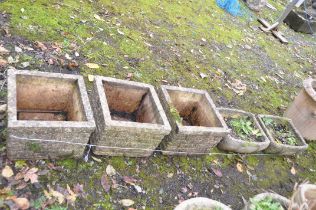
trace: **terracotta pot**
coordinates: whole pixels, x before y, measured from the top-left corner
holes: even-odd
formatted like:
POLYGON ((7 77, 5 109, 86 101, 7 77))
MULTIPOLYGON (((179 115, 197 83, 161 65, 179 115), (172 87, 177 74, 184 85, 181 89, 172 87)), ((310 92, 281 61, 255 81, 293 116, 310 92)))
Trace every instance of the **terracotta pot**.
POLYGON ((296 153, 302 152, 306 150, 308 146, 300 133, 295 127, 290 119, 282 117, 270 115, 257 115, 258 120, 262 128, 263 129, 270 140, 270 144, 266 150, 264 151, 268 153, 273 153, 285 155, 293 155, 296 153), (262 119, 262 118, 266 117, 271 118, 276 121, 280 120, 283 121, 288 121, 289 125, 289 126, 294 132, 297 142, 298 145, 291 145, 279 143, 275 140, 275 138, 273 134, 267 127, 264 123, 262 119))
POLYGON ((242 139, 235 136, 230 133, 218 144, 218 148, 222 149, 223 150, 231 151, 241 153, 251 153, 260 151, 265 149, 269 146, 270 142, 269 138, 267 137, 265 133, 262 129, 254 114, 240 110, 234 109, 224 108, 220 108, 218 109, 220 113, 224 118, 228 117, 237 116, 242 116, 249 117, 252 121, 255 128, 260 130, 259 131, 262 133, 262 137, 261 141, 247 141, 242 139))
POLYGON ((305 138, 309 140, 316 140, 316 80, 311 78, 304 81, 303 84, 304 88, 300 92, 293 102, 288 108, 284 115, 286 117, 292 119, 295 126, 300 132, 303 136, 305 138))
POLYGON ((205 209, 214 209, 218 208, 222 210, 231 210, 231 208, 225 205, 220 202, 207 198, 201 197, 195 197, 197 198, 193 198, 186 200, 178 205, 179 206, 176 206, 174 210, 188 210, 205 209))
POLYGON ((303 184, 299 185, 298 189, 294 194, 294 202, 298 205, 300 210, 316 210, 316 185, 312 184, 303 184))
MULTIPOLYGON (((260 201, 268 197, 271 197, 273 201, 279 202, 284 208, 285 209, 289 209, 289 208, 291 205, 291 201, 288 199, 278 194, 274 193, 260 193, 262 194, 258 194, 251 199, 253 200, 260 201)), ((242 209, 245 210, 249 210, 254 209, 255 206, 249 201, 250 202, 246 203, 244 208, 242 209)), ((292 208, 293 210, 297 208, 292 208)))

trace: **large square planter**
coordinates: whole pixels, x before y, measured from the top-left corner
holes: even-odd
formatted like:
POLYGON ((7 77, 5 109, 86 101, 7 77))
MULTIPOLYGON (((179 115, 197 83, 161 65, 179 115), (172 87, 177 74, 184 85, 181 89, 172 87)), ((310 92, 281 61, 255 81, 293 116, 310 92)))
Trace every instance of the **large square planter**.
POLYGON ((147 84, 110 78, 106 77, 96 76, 94 80, 93 98, 92 100, 95 117, 97 124, 97 130, 91 142, 97 146, 93 150, 95 154, 100 155, 119 156, 142 157, 150 156, 160 143, 165 136, 170 133, 171 129, 164 111, 153 86, 147 84))
POLYGON ((228 126, 229 128, 229 123, 226 121, 230 118, 239 117, 243 117, 247 118, 251 122, 254 129, 260 133, 260 136, 259 136, 254 139, 249 140, 243 139, 235 134, 234 133, 233 128, 231 128, 232 132, 225 137, 218 145, 217 147, 223 150, 231 151, 241 153, 252 153, 264 150, 265 149, 269 146, 270 142, 270 141, 261 127, 254 114, 240 110, 235 109, 223 108, 218 108, 219 111, 221 115, 222 115, 228 126))
POLYGON ((170 86, 161 86, 160 93, 160 97, 172 128, 171 132, 162 142, 161 147, 163 154, 172 155, 196 155, 208 153, 210 149, 218 144, 229 132, 226 124, 216 108, 212 100, 206 91, 194 89, 170 86), (177 119, 174 112, 177 112, 177 114, 181 120, 177 119))
POLYGON ((9 69, 8 72, 8 130, 7 151, 9 159, 38 159, 57 158, 71 155, 75 157, 81 157, 91 134, 95 129, 95 123, 86 90, 83 77, 81 76, 32 71, 21 71, 9 69))
POLYGON ((293 123, 303 136, 305 138, 309 140, 316 140, 316 79, 309 78, 309 79, 304 80, 303 84, 303 88, 293 102, 288 108, 285 113, 284 116, 291 119, 293 123))
POLYGON ((258 115, 257 117, 260 124, 262 128, 263 129, 270 140, 270 144, 268 148, 264 152, 271 153, 275 153, 285 155, 293 155, 296 153, 302 152, 306 150, 308 146, 302 136, 296 128, 290 119, 282 117, 270 115, 258 115), (297 145, 294 145, 284 144, 277 141, 277 137, 270 127, 266 125, 263 118, 270 118, 274 120, 275 122, 280 123, 286 123, 287 127, 292 131, 297 142, 297 145))

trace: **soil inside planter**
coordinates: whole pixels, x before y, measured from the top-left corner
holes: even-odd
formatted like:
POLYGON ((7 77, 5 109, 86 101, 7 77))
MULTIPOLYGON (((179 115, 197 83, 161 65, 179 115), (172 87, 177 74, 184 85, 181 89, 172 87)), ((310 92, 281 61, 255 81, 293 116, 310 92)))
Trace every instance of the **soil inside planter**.
POLYGON ((232 136, 235 138, 240 139, 245 141, 256 142, 262 142, 264 141, 264 137, 259 129, 255 127, 255 124, 253 120, 248 116, 239 116, 237 117, 224 117, 224 119, 227 123, 228 127, 232 129, 232 136))
POLYGON ((59 111, 44 111, 42 112, 38 110, 21 110, 19 111, 18 112, 18 120, 29 120, 48 121, 67 121, 67 112, 59 111))
POLYGON ((289 122, 285 120, 269 118, 270 117, 263 117, 262 120, 273 136, 274 140, 278 143, 283 144, 294 146, 298 146, 300 141, 296 134, 295 133, 289 122))

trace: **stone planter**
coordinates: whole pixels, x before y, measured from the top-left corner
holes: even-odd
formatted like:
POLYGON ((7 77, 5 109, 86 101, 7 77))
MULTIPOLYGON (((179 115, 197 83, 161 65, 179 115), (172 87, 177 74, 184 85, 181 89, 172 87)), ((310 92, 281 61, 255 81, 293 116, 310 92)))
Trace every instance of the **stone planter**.
POLYGON ((285 19, 284 22, 288 24, 293 30, 304 33, 311 34, 316 31, 316 22, 314 18, 311 18, 311 16, 303 11, 302 12, 298 11, 291 11, 285 19), (310 19, 306 19, 306 17, 308 18, 310 19))
POLYGON ((300 210, 305 210, 316 209, 316 185, 312 184, 300 184, 298 188, 293 197, 294 203, 297 204, 300 210))
MULTIPOLYGON (((272 198, 272 200, 277 202, 281 204, 284 209, 289 209, 289 208, 291 205, 291 201, 288 199, 278 194, 274 193, 262 193, 255 196, 250 200, 254 201, 258 201, 257 202, 267 198, 268 197, 272 198)), ((246 203, 244 209, 242 210, 250 210, 255 209, 254 206, 255 208, 254 204, 251 203, 251 201, 248 201, 248 203, 246 203)), ((293 210, 295 209, 294 207, 293 210)))
POLYGON ((208 209, 213 210, 211 209, 231 210, 231 208, 217 201, 202 197, 195 197, 197 198, 192 198, 184 201, 177 206, 176 206, 174 210, 193 210, 204 209, 208 209))
POLYGON ((32 71, 20 71, 10 69, 8 72, 8 129, 7 152, 9 159, 13 160, 20 159, 38 159, 57 158, 70 155, 77 157, 81 157, 91 134, 95 129, 95 123, 86 90, 83 78, 82 76, 60 74, 32 71), (79 143, 74 145, 70 143, 79 143))
POLYGON ((197 155, 209 152, 210 148, 215 146, 230 132, 222 117, 217 110, 212 100, 206 91, 172 86, 161 86, 159 94, 172 128, 171 132, 162 142, 161 147, 163 154, 172 155, 172 154, 185 155, 197 155))
MULTIPOLYGON (((270 142, 270 141, 261 127, 254 114, 240 110, 235 109, 223 108, 218 108, 218 110, 223 117, 226 122, 227 118, 236 116, 241 117, 249 117, 252 122, 255 129, 259 130, 259 132, 263 135, 258 138, 260 140, 258 141, 250 141, 244 140, 236 135, 233 134, 233 128, 231 133, 226 136, 218 145, 217 147, 223 150, 231 151, 241 153, 251 153, 260 151, 265 149, 269 146, 270 142)), ((227 122, 225 123, 229 126, 227 122)))
POLYGON ((305 138, 309 140, 316 140, 316 80, 311 78, 303 81, 303 88, 293 102, 288 108, 284 115, 285 117, 290 118, 295 126, 300 132, 303 136, 305 138))
POLYGON ((160 143, 164 136, 170 133, 171 129, 165 114, 153 86, 141 83, 116 79, 107 77, 95 76, 92 102, 97 125, 97 129, 95 134, 91 141, 98 146, 92 149, 96 155, 100 155, 142 157, 150 156, 160 143))
POLYGON ((270 144, 266 150, 265 151, 265 152, 270 153, 275 153, 285 155, 293 155, 296 153, 302 152, 302 151, 306 150, 308 146, 305 142, 305 141, 299 132, 295 127, 290 119, 282 117, 269 115, 258 115, 258 120, 262 128, 263 129, 270 140, 270 144), (273 119, 273 120, 278 123, 283 122, 287 123, 288 128, 292 131, 297 142, 297 145, 293 145, 278 143, 276 139, 276 136, 271 130, 264 122, 263 118, 267 117, 273 119))

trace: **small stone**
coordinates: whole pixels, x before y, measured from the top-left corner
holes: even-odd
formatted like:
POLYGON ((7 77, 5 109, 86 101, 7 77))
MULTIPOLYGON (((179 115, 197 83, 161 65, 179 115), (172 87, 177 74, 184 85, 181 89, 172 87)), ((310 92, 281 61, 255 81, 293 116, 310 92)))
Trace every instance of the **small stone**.
POLYGON ((112 176, 114 176, 116 173, 116 171, 113 166, 109 165, 106 167, 106 171, 107 175, 112 176))
POLYGON ((17 46, 15 46, 15 52, 20 53, 22 53, 23 52, 21 48, 17 46))
POLYGON ((159 189, 159 194, 163 194, 164 193, 164 189, 162 188, 159 189))

